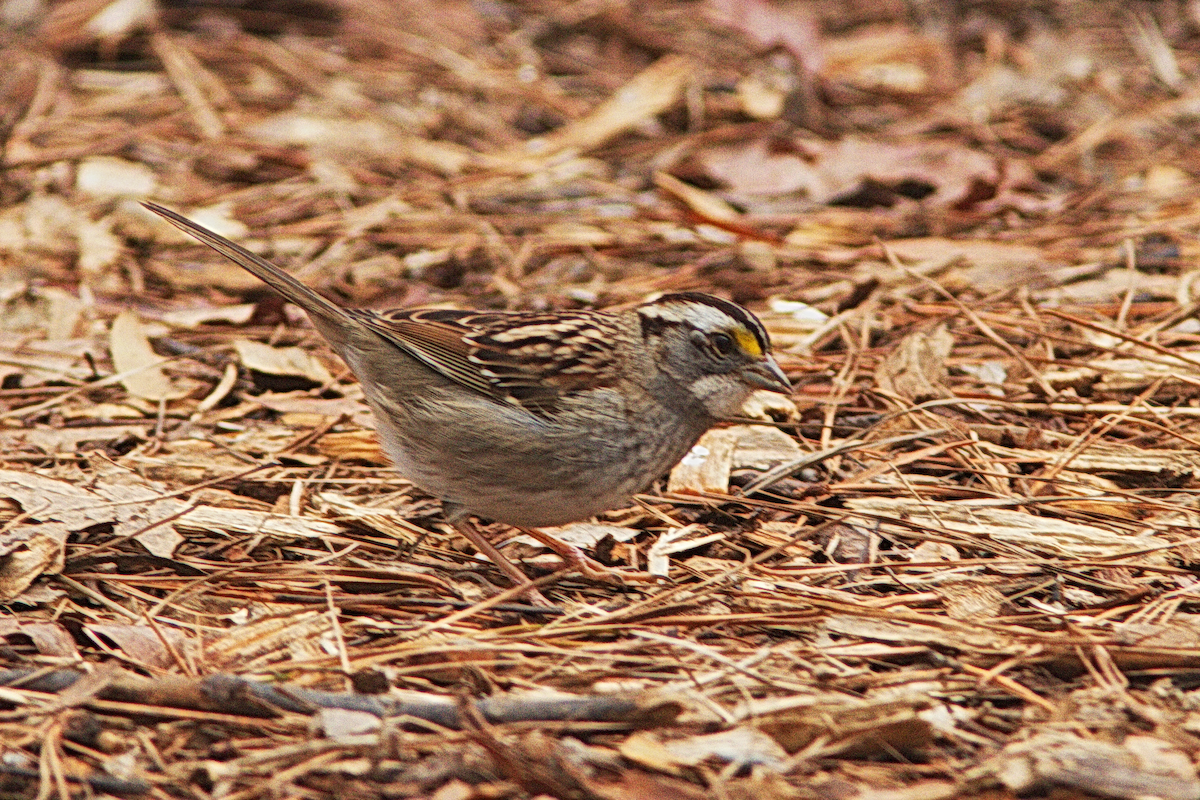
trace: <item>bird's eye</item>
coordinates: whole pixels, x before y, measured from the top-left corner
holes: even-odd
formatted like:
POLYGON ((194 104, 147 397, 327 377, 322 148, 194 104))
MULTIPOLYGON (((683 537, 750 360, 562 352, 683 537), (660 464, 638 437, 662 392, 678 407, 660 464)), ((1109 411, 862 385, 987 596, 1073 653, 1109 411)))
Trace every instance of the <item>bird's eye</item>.
POLYGON ((712 345, 721 355, 728 356, 734 352, 735 348, 734 340, 728 335, 724 333, 715 333, 710 336, 710 341, 712 345))

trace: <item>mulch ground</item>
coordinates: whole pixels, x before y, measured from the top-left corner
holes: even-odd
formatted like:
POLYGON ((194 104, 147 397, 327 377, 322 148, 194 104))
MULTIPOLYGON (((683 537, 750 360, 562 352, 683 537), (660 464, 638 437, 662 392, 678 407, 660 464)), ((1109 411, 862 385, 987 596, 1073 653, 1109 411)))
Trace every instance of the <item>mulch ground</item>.
POLYGON ((950 4, 521 0, 174 3, 5 1, 0 10, 0 795, 15 797, 583 799, 935 800, 956 797, 1200 798, 1200 506, 1199 138, 1200 13, 1182 2, 950 4), (485 530, 554 605, 533 605, 445 522, 439 505, 387 467, 356 381, 293 306, 141 208, 157 201, 241 242, 348 306, 548 309, 618 306, 667 291, 708 290, 751 307, 768 327, 795 396, 755 397, 740 423, 719 428, 636 505, 555 532, 627 577, 608 582, 584 578, 536 542, 495 524, 485 530))

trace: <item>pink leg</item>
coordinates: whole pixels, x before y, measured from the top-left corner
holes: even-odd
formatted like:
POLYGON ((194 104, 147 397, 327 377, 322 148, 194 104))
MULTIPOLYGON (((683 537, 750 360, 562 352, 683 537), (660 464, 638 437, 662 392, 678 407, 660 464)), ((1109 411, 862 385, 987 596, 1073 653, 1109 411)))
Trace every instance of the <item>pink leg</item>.
MULTIPOLYGON (((516 567, 509 559, 499 552, 475 526, 472 522, 466 519, 460 519, 451 523, 457 531, 470 541, 475 547, 489 559, 508 577, 518 586, 531 584, 529 578, 516 567)), ((526 593, 531 602, 537 605, 556 608, 554 604, 549 601, 535 588, 531 586, 526 593)))

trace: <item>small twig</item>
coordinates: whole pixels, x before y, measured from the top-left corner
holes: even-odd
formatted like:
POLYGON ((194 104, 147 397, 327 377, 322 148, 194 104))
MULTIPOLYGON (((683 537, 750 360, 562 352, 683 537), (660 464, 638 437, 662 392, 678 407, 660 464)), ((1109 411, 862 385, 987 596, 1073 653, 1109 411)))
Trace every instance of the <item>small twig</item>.
MULTIPOLYGON (((742 496, 749 496, 784 478, 788 477, 802 469, 834 456, 870 447, 882 448, 919 439, 931 438, 951 432, 945 428, 917 432, 875 441, 866 441, 850 440, 826 450, 807 454, 798 458, 772 468, 746 486, 742 491, 742 496)), ((907 414, 914 409, 907 409, 907 414)))

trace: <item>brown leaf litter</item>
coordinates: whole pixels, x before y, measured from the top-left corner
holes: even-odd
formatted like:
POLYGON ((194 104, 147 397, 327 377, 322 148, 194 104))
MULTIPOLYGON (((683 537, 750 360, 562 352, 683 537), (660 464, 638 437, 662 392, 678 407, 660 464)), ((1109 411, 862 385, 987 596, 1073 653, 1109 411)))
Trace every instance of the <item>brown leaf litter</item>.
POLYGON ((0 1, 0 129, 4 135, 0 252, 0 793, 8 796, 567 798, 745 798, 1200 797, 1200 603, 1193 556, 1200 558, 1200 378, 1195 113, 1200 28, 1188 3, 1031 4, 951 9, 773 0, 564 4, 534 0, 187 4, 0 1), (663 291, 709 290, 751 306, 765 321, 796 395, 755 399, 738 423, 715 429, 638 504, 556 532, 605 564, 653 574, 654 582, 618 585, 584 579, 533 539, 493 525, 487 533, 555 606, 533 606, 444 522, 440 507, 387 468, 359 387, 298 313, 248 276, 144 213, 142 199, 170 206, 280 264, 347 305, 549 309, 623 305, 663 291))

